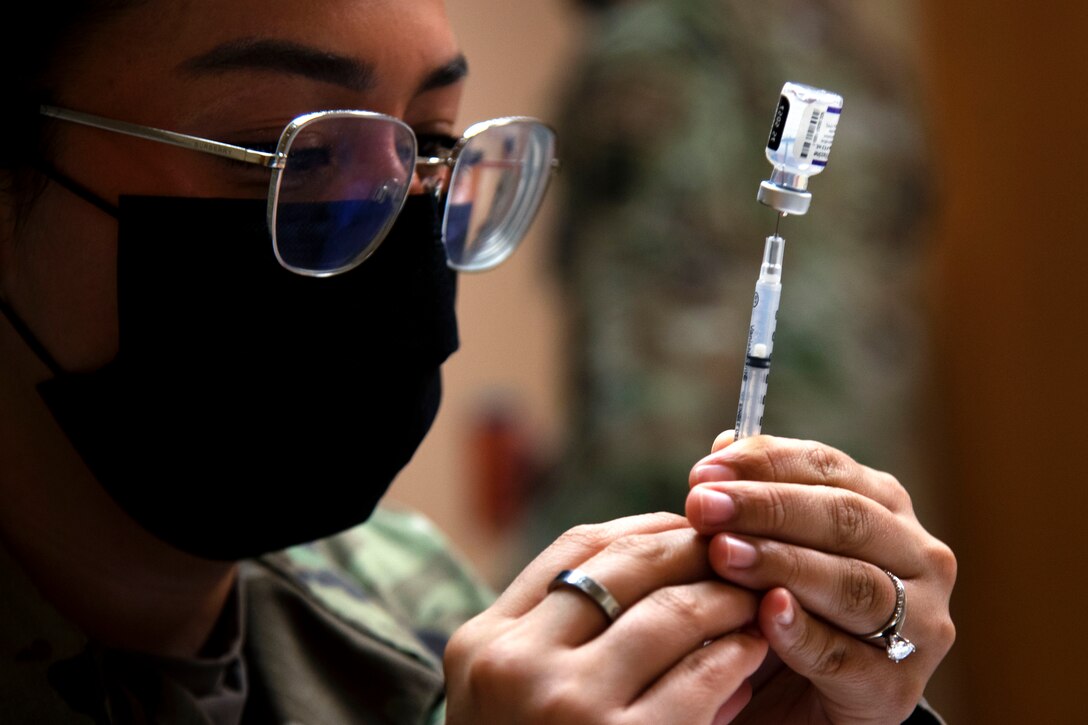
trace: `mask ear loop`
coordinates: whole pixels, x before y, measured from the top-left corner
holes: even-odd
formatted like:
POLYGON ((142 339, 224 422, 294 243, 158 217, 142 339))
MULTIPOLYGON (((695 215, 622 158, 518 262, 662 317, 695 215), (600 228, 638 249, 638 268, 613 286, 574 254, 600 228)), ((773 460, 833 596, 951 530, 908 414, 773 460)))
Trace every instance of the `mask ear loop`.
POLYGON ((119 217, 119 210, 115 205, 111 204, 81 184, 77 182, 58 170, 46 161, 38 161, 34 164, 34 168, 50 180, 84 201, 94 206, 109 215, 115 218, 119 217))
POLYGON ((27 346, 52 373, 55 377, 61 375, 64 371, 45 347, 32 332, 29 327, 4 298, 0 296, 0 314, 6 318, 27 346))
MULTIPOLYGON (((51 372, 55 377, 65 372, 21 317, 15 311, 7 300, 0 296, 0 312, 9 322, 28 347, 51 372)), ((36 170, 50 180, 79 198, 91 204, 114 218, 118 217, 118 209, 82 185, 63 174, 46 161, 37 161, 32 165, 36 170)))

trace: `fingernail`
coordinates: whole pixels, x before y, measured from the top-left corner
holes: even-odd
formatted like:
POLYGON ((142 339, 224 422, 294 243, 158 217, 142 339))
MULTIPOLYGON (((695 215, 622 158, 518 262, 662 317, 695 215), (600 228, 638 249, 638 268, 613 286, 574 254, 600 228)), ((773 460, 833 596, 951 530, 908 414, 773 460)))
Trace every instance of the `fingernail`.
POLYGON ((694 483, 700 483, 737 480, 737 476, 731 468, 726 466, 713 464, 698 465, 693 472, 694 483))
POLYGON ((742 540, 725 536, 728 555, 727 565, 731 568, 741 569, 751 567, 757 561, 757 551, 754 546, 747 542, 742 540))
POLYGON ((735 510, 735 504, 732 498, 728 494, 710 489, 701 489, 699 493, 701 523, 702 527, 713 527, 723 524, 733 517, 735 510))
POLYGON ((775 616, 775 621, 781 626, 787 628, 792 625, 795 615, 792 603, 787 600, 782 611, 775 616))

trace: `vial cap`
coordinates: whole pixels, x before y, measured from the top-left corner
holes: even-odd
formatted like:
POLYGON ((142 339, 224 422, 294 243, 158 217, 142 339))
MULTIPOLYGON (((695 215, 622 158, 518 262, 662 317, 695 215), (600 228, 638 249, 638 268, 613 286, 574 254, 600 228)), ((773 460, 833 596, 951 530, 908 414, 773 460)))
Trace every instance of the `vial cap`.
POLYGON ((781 213, 796 215, 804 215, 808 211, 812 196, 810 192, 780 186, 769 181, 762 181, 757 194, 757 200, 761 203, 772 208, 781 213))

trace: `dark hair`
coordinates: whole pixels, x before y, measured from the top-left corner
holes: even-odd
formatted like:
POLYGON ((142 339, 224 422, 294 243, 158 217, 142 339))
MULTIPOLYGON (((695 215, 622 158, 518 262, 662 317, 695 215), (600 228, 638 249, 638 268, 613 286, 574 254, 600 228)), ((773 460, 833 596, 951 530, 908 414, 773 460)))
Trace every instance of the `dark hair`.
POLYGON ((0 87, 4 97, 4 111, 0 115, 0 195, 16 207, 17 218, 21 216, 20 209, 31 202, 41 187, 41 178, 35 169, 49 156, 45 120, 39 113, 39 106, 52 100, 57 82, 63 73, 66 60, 73 57, 95 26, 146 0, 40 0, 21 7, 22 21, 4 23, 0 35, 0 67, 15 70, 0 87))

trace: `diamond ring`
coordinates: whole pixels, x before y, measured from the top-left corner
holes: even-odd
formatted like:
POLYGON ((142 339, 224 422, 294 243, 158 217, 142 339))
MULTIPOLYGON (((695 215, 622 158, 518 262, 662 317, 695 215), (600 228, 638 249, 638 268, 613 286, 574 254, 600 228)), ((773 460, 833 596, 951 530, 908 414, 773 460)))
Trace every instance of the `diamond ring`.
POLYGON ((901 580, 889 571, 885 570, 896 589, 896 602, 891 616, 887 623, 873 633, 859 637, 867 641, 884 640, 888 658, 897 664, 908 657, 917 650, 915 645, 900 634, 906 615, 906 594, 905 587, 901 580))

